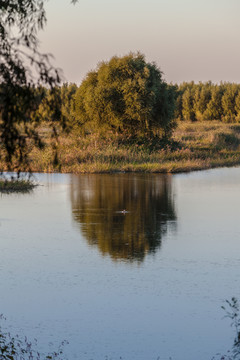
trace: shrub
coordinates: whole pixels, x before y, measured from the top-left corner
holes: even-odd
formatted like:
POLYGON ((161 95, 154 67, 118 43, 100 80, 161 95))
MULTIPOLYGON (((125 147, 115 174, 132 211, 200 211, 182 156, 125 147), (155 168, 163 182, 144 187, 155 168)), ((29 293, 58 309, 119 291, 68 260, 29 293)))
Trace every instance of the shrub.
POLYGON ((76 93, 75 100, 75 113, 78 123, 88 131, 94 132, 105 129, 110 129, 120 133, 126 133, 132 136, 149 136, 153 135, 164 136, 169 136, 173 127, 173 123, 175 96, 175 87, 168 85, 162 78, 162 73, 155 64, 146 62, 144 56, 139 53, 135 54, 131 53, 129 55, 121 57, 114 56, 109 62, 101 62, 95 71, 89 72, 76 93))

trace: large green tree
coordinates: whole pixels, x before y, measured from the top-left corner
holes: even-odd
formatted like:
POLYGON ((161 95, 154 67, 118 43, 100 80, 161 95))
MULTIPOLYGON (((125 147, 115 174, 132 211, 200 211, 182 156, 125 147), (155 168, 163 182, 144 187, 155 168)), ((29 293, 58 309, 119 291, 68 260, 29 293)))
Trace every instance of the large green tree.
POLYGON ((139 53, 131 53, 125 56, 121 57, 114 56, 109 62, 101 62, 95 71, 89 72, 76 93, 75 111, 78 122, 90 131, 95 131, 108 128, 127 133, 133 136, 144 135, 168 135, 171 131, 173 124, 175 93, 174 88, 162 80, 162 73, 154 63, 147 63, 143 55, 139 53))

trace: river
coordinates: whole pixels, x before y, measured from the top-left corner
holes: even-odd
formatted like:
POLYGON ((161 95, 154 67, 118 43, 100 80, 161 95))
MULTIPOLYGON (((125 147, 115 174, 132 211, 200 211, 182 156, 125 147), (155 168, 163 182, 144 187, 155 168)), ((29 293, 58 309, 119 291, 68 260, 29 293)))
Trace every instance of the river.
POLYGON ((95 175, 33 174, 40 185, 28 194, 2 194, 0 200, 0 311, 7 319, 4 325, 11 333, 38 339, 38 345, 41 351, 55 349, 62 340, 70 341, 65 347, 67 359, 100 360, 169 360, 210 360, 218 353, 225 354, 233 345, 234 331, 220 306, 233 296, 240 298, 240 168, 226 168, 185 174, 170 175, 150 174, 99 174, 95 175))

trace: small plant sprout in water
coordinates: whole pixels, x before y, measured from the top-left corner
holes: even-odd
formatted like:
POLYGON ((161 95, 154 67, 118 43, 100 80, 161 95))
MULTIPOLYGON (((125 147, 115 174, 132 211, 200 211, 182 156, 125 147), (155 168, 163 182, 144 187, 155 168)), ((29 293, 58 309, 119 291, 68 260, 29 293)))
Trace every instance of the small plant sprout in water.
POLYGON ((6 321, 6 319, 1 313, 0 318, 0 359, 3 360, 68 360, 64 355, 63 350, 64 346, 69 343, 66 340, 61 343, 56 351, 46 353, 42 353, 37 350, 38 344, 35 338, 33 343, 27 339, 26 335, 23 339, 18 335, 13 336, 8 332, 3 329, 2 325, 3 321, 6 321))
POLYGON ((0 192, 3 193, 28 193, 32 191, 36 185, 31 174, 26 174, 20 175, 16 173, 16 174, 10 176, 4 174, 0 174, 0 192))

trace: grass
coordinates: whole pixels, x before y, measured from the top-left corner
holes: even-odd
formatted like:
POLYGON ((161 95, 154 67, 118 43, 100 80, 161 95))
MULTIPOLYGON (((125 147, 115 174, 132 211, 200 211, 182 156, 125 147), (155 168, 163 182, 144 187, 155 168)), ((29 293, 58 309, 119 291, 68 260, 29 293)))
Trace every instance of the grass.
POLYGON ((16 193, 27 193, 31 191, 36 185, 30 180, 21 179, 15 178, 7 179, 3 178, 1 179, 0 180, 0 192, 5 193, 15 192, 16 193))
MULTIPOLYGON (((49 131, 42 131, 42 136, 47 144, 43 150, 33 147, 30 152, 30 166, 32 171, 37 172, 93 173, 128 172, 150 172, 171 173, 186 172, 194 170, 207 169, 217 167, 240 165, 240 124, 236 123, 232 124, 214 121, 207 122, 180 122, 175 130, 173 134, 172 141, 166 146, 151 151, 151 144, 147 143, 137 143, 127 144, 123 142, 119 144, 119 138, 116 134, 112 133, 100 138, 95 135, 90 135, 85 137, 75 134, 59 134, 58 143, 51 137, 49 131), (57 149, 57 157, 54 153, 57 149)), ((3 170, 6 168, 5 164, 0 164, 3 170)))

